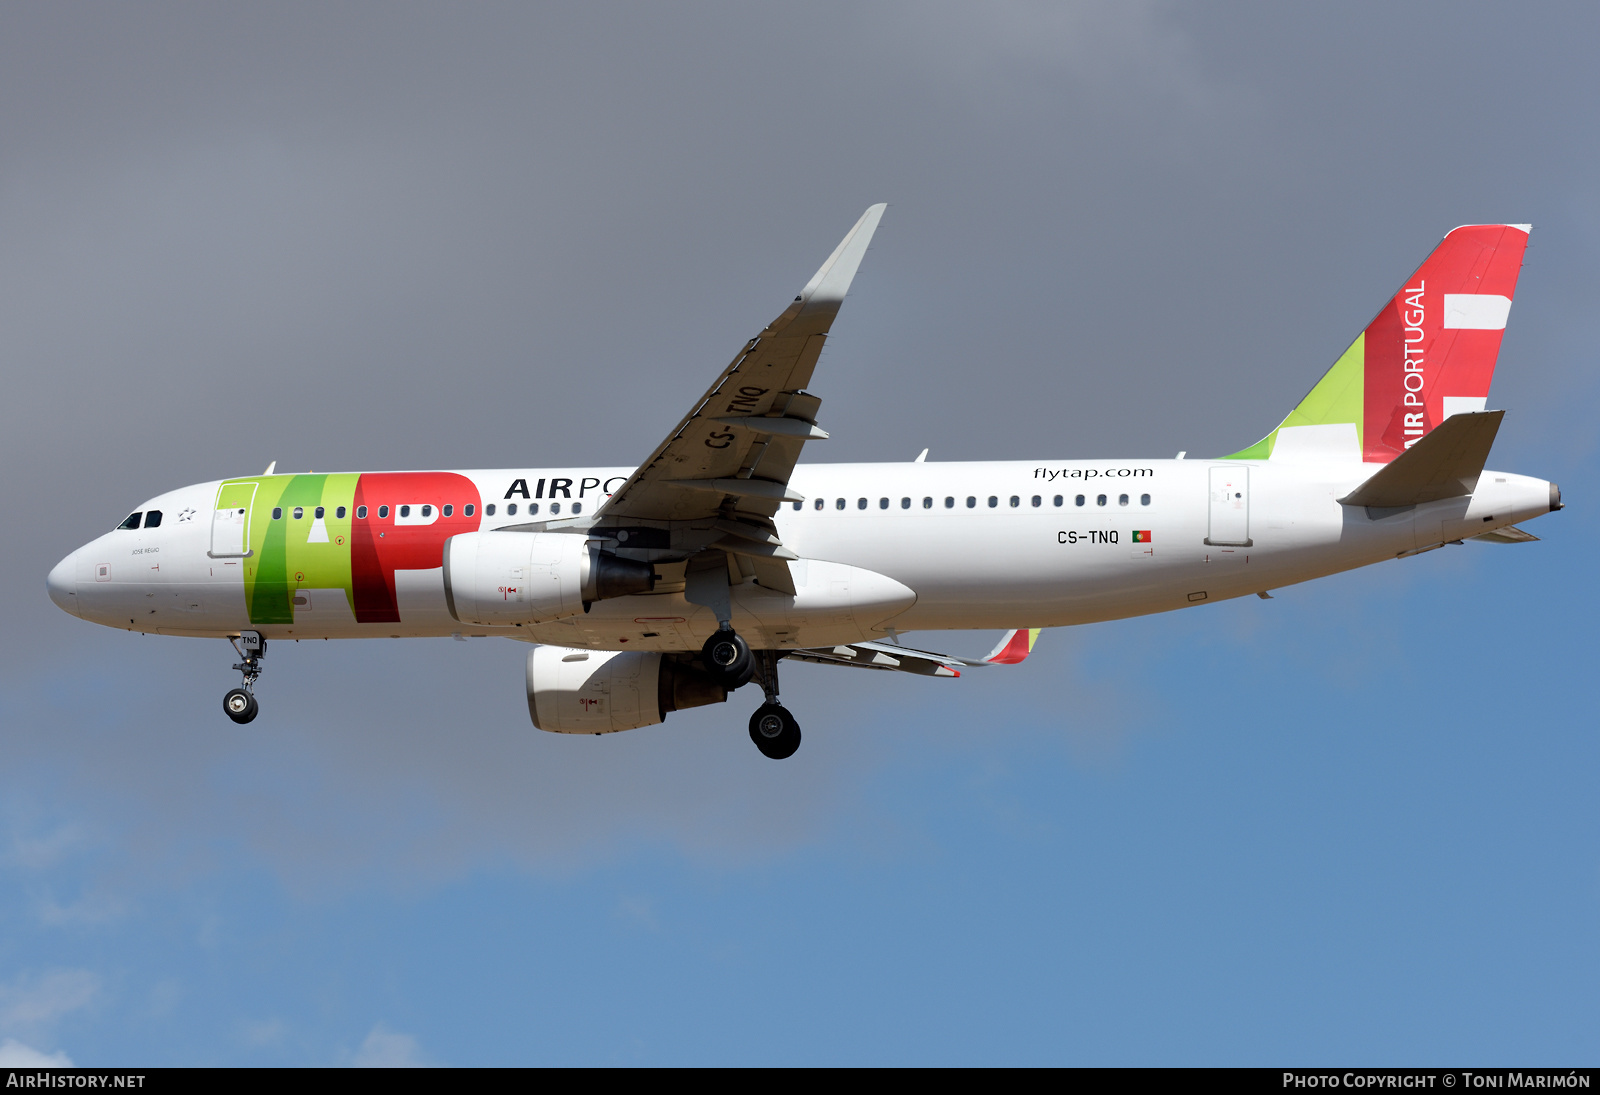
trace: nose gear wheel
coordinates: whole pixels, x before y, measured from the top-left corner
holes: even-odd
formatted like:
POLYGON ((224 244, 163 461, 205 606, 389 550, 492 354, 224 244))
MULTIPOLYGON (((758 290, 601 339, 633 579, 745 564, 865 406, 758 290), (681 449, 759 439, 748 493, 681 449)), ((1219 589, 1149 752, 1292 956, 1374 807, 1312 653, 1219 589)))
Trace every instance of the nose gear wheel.
POLYGON ((229 641, 242 661, 231 667, 241 673, 242 679, 241 686, 226 692, 223 703, 225 714, 237 724, 246 724, 253 720, 259 712, 259 704, 253 694, 253 688, 262 671, 261 662, 266 650, 266 640, 257 632, 244 632, 237 638, 230 637, 229 641))

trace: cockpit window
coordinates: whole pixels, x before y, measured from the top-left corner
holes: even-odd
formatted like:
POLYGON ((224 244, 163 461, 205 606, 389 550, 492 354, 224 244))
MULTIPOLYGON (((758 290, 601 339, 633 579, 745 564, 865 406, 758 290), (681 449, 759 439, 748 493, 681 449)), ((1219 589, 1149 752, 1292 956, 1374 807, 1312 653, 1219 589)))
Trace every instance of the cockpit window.
POLYGON ((162 512, 158 510, 146 511, 144 522, 144 528, 148 529, 159 527, 162 519, 162 512))
POLYGON ((118 527, 118 529, 139 529, 143 514, 141 512, 134 512, 125 519, 118 527))

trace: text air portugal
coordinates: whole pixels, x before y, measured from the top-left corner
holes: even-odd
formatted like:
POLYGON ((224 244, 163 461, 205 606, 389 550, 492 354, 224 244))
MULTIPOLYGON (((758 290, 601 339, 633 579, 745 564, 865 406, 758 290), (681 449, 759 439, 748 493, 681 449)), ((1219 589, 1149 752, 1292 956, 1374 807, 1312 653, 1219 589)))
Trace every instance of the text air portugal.
POLYGON ((1367 462, 1388 463, 1453 413, 1485 409, 1491 381, 1528 238, 1526 226, 1482 225, 1458 228, 1449 235, 1372 322, 1364 333, 1364 395, 1363 456, 1367 462))

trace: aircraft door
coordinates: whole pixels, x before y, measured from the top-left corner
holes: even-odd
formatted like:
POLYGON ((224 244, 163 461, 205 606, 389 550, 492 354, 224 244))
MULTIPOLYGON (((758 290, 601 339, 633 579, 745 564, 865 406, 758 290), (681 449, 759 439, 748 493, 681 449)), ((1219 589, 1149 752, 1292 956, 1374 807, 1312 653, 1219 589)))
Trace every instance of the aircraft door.
POLYGON ((229 482, 219 488, 212 526, 210 558, 238 558, 250 555, 250 519, 258 484, 254 482, 229 482))
POLYGON ((1225 546, 1252 546, 1249 530, 1249 468, 1245 466, 1219 467, 1209 468, 1209 533, 1204 542, 1208 545, 1225 546))

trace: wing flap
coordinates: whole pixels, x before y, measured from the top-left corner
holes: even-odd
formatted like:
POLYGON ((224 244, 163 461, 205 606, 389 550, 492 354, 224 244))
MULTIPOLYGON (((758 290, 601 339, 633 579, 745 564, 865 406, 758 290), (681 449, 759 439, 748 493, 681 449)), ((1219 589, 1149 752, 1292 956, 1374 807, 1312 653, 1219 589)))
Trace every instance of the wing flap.
POLYGON ((786 657, 821 664, 845 665, 860 668, 907 672, 928 676, 959 677, 963 669, 1018 663, 1028 657, 1041 629, 1020 629, 1007 632, 990 654, 981 659, 971 659, 925 651, 894 644, 871 641, 821 648, 804 649, 784 652, 786 657))

